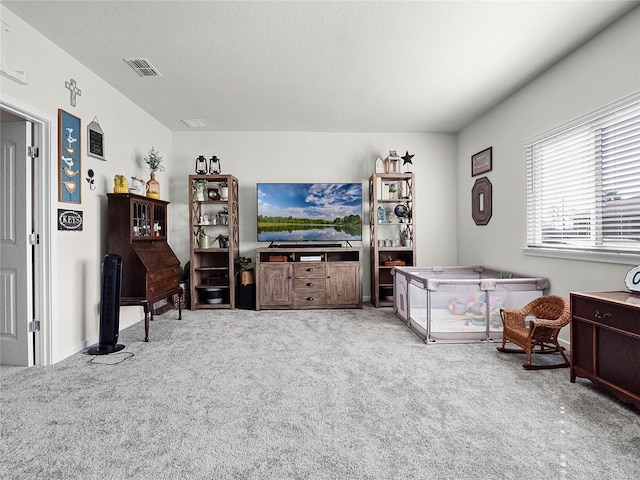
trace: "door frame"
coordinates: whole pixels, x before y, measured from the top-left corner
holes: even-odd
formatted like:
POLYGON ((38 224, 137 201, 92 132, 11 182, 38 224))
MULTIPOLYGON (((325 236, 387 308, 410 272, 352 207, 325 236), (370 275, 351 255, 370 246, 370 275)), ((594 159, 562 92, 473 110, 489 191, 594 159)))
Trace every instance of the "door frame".
POLYGON ((51 143, 52 119, 33 113, 29 107, 22 107, 13 102, 0 99, 0 108, 28 121, 33 124, 33 145, 39 148, 39 161, 34 162, 31 182, 32 194, 33 223, 36 231, 39 235, 39 243, 34 250, 33 303, 33 310, 34 318, 40 321, 40 331, 35 333, 34 353, 35 357, 34 365, 48 365, 52 363, 53 312, 57 311, 54 307, 56 303, 53 288, 53 258, 52 254, 56 237, 52 220, 55 216, 52 210, 54 206, 51 200, 52 190, 51 143))

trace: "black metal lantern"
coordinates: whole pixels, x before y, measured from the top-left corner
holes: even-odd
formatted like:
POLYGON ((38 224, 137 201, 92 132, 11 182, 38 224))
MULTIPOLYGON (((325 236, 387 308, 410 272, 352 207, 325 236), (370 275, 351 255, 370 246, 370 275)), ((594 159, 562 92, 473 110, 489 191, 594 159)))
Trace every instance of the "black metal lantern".
POLYGON ((220 160, 216 157, 218 156, 212 156, 210 160, 209 161, 209 174, 220 174, 221 172, 221 165, 220 160))
POLYGON ((207 174, 207 162, 206 158, 202 155, 201 155, 196 159, 195 170, 196 174, 200 175, 204 175, 207 174))

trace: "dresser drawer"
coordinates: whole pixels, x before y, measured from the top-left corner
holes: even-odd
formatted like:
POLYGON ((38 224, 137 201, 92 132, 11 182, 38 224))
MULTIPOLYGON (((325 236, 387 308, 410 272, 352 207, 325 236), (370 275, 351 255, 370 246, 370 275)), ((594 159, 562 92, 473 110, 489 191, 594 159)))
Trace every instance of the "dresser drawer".
POLYGON ((324 277, 294 278, 294 289, 296 292, 301 291, 312 292, 319 291, 324 292, 326 287, 326 281, 324 277))
POLYGON ((178 287, 180 279, 180 270, 179 266, 174 266, 147 272, 147 295, 149 298, 156 297, 166 292, 170 292, 178 287))
POLYGON ((299 291, 296 290, 294 293, 294 307, 321 307, 326 305, 326 293, 323 291, 309 291, 305 290, 299 291))
POLYGON ((573 316, 592 321, 601 325, 608 326, 640 335, 640 316, 637 309, 618 304, 608 303, 588 298, 577 297, 573 298, 572 313, 573 316))
POLYGON ((326 264, 322 263, 309 263, 302 262, 294 264, 294 278, 309 278, 326 277, 326 264))

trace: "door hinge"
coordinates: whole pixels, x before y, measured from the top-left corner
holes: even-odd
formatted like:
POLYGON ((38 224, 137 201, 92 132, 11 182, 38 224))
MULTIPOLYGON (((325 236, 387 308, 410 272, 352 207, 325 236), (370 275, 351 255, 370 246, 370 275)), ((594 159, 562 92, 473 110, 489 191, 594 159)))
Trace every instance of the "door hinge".
POLYGON ((31 159, 39 158, 39 147, 35 146, 28 146, 27 149, 27 154, 31 159))
POLYGON ((40 331, 40 321, 36 320, 31 320, 33 321, 29 322, 29 332, 33 332, 40 331))
POLYGON ((28 235, 28 243, 31 245, 39 245, 39 234, 32 232, 32 233, 28 235))

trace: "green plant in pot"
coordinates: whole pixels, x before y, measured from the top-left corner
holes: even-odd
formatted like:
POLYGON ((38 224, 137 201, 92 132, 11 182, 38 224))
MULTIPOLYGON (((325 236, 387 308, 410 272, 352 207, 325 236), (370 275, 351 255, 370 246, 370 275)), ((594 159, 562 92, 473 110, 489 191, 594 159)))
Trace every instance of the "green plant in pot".
POLYGON ((218 212, 217 216, 220 218, 222 226, 223 225, 228 225, 228 209, 229 208, 225 207, 220 211, 218 212))
POLYGON ((253 273, 253 269, 251 266, 253 261, 250 257, 240 256, 234 260, 235 269, 239 272, 240 276, 240 284, 245 285, 249 285, 254 283, 253 273))
POLYGON ((406 212, 404 216, 408 223, 411 223, 412 221, 412 210, 410 207, 406 212))
POLYGON ((218 184, 220 190, 220 194, 221 200, 226 201, 228 198, 228 185, 226 181, 219 181, 218 184))
POLYGON ((220 248, 228 248, 229 246, 229 236, 227 235, 221 234, 216 237, 216 238, 219 244, 220 248))

